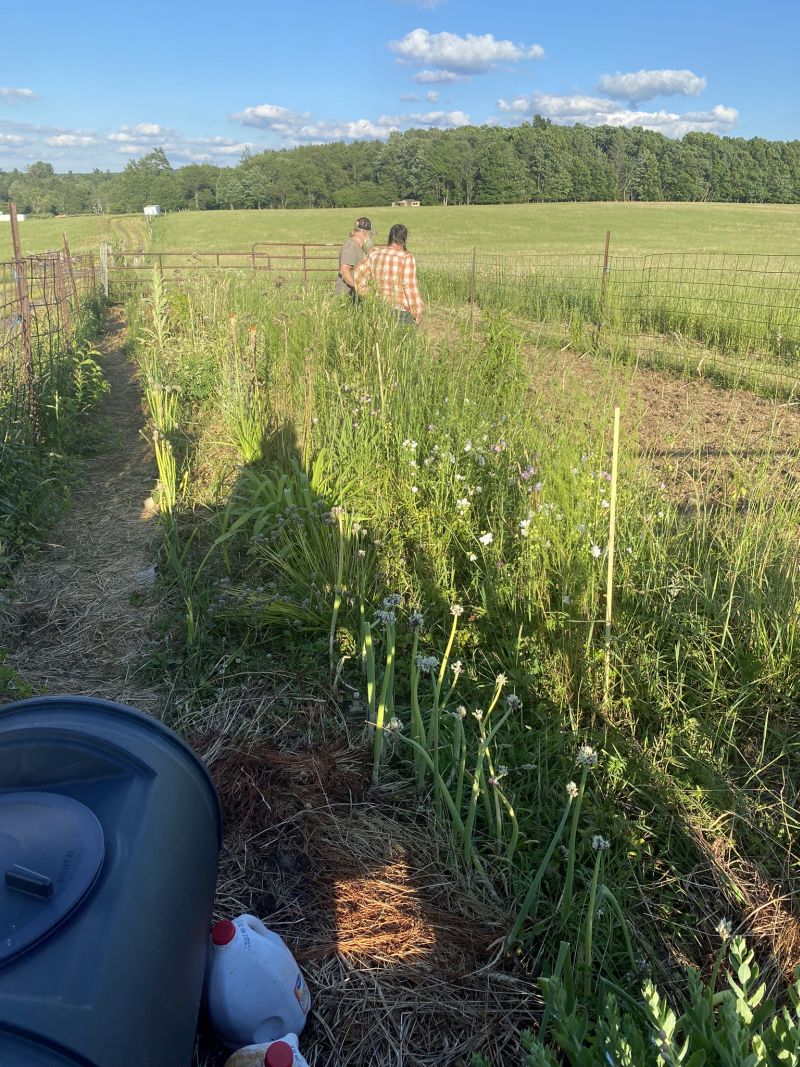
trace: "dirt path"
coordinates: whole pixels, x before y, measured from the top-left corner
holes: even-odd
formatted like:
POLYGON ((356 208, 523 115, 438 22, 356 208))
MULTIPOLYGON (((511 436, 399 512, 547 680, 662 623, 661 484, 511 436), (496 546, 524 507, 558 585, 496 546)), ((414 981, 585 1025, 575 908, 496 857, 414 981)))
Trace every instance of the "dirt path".
POLYGON ((155 692, 137 681, 136 670, 149 638, 150 605, 158 531, 150 497, 156 474, 147 443, 140 432, 144 423, 134 366, 123 350, 125 325, 115 316, 100 349, 104 352, 104 373, 110 386, 103 413, 108 425, 103 451, 85 461, 81 486, 74 494, 71 506, 52 533, 52 544, 18 569, 10 599, 0 619, 0 630, 11 653, 11 662, 25 681, 41 692, 99 696, 154 711, 161 701, 155 692))

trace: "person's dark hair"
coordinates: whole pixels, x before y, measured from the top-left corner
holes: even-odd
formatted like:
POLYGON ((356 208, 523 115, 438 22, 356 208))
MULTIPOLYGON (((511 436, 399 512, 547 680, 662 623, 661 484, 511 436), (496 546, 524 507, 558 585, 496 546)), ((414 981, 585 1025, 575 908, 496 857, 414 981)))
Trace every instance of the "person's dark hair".
POLYGON ((402 245, 405 250, 408 235, 408 231, 406 226, 402 224, 396 224, 391 227, 389 233, 387 243, 389 245, 396 243, 402 245))

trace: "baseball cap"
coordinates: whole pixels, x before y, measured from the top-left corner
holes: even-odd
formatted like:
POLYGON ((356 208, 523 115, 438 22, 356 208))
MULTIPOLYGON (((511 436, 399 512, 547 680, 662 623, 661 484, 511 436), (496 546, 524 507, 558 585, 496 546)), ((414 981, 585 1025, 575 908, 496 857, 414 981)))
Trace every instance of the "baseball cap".
POLYGON ((363 217, 356 219, 355 228, 361 230, 372 231, 372 226, 371 222, 369 218, 363 217))

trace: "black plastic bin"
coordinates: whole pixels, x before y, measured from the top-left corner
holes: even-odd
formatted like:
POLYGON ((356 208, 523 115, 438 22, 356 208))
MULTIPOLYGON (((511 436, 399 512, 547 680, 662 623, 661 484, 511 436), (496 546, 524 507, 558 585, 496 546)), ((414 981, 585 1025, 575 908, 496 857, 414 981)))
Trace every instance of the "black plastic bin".
POLYGON ((0 709, 0 1066, 9 1067, 189 1067, 200 1004, 221 837, 221 816, 217 795, 203 764, 183 741, 156 720, 130 708, 88 697, 29 699, 0 709))

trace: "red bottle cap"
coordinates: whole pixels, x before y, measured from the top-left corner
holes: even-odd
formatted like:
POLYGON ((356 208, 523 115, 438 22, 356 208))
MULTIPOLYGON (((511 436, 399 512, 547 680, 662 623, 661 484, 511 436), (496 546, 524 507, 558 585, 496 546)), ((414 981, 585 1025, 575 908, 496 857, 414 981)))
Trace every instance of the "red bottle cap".
POLYGON ((225 919, 214 923, 211 929, 211 942, 216 946, 223 946, 229 944, 236 936, 236 928, 234 923, 230 920, 225 919))
POLYGON ((264 1067, 293 1067, 294 1059, 293 1051, 290 1045, 283 1041, 278 1040, 272 1043, 265 1054, 264 1067))

